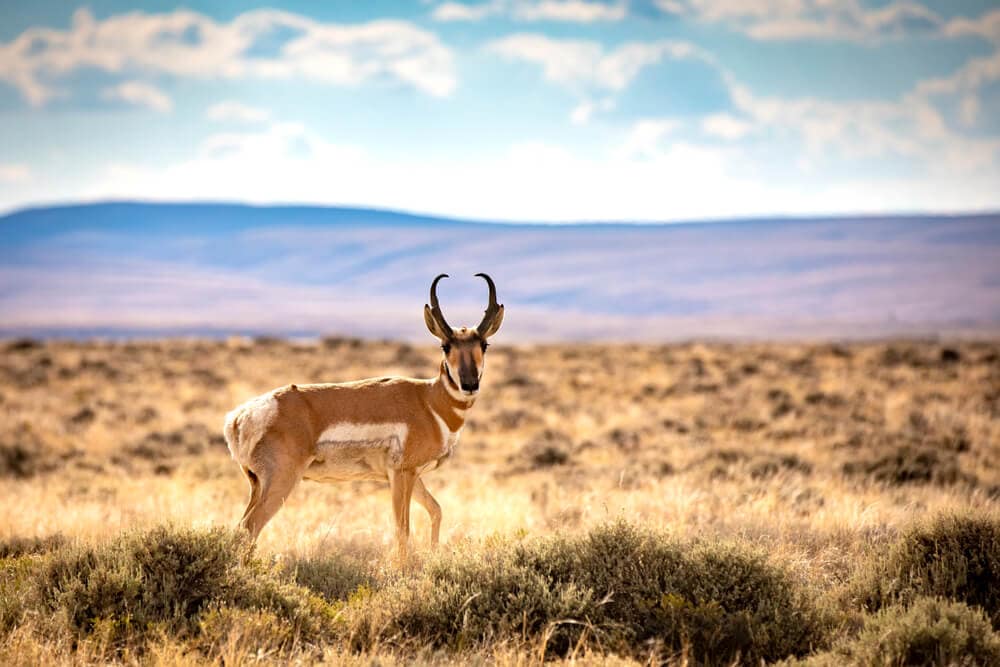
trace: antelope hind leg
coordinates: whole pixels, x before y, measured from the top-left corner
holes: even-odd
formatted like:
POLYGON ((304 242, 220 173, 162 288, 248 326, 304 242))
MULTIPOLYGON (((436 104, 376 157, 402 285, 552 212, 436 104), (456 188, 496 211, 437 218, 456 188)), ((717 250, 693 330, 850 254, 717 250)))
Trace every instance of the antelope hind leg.
POLYGON ((273 458, 268 466, 258 466, 257 475, 259 490, 256 500, 252 497, 241 524, 249 533, 251 542, 255 543, 260 532, 270 519, 276 514, 292 491, 298 484, 310 461, 297 461, 289 456, 273 458))
POLYGON ((416 477, 413 490, 413 497, 427 512, 430 518, 431 524, 431 542, 432 546, 436 546, 439 541, 439 534, 442 516, 441 506, 429 492, 420 477, 416 477))

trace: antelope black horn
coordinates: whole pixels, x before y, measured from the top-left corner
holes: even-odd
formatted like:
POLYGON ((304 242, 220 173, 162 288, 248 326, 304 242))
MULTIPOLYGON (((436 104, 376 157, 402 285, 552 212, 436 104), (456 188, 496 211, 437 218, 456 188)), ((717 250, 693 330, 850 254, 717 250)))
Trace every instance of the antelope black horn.
POLYGON ((496 288, 492 279, 486 273, 476 273, 475 277, 481 277, 487 282, 489 290, 489 302, 482 321, 477 327, 477 331, 482 332, 487 331, 491 322, 496 316, 499 311, 499 306, 496 299, 496 288))
POLYGON ((440 279, 449 277, 448 274, 440 274, 434 279, 430 288, 430 305, 432 314, 435 318, 442 329, 449 337, 452 333, 452 329, 447 323, 440 308, 439 302, 436 293, 436 286, 440 279))

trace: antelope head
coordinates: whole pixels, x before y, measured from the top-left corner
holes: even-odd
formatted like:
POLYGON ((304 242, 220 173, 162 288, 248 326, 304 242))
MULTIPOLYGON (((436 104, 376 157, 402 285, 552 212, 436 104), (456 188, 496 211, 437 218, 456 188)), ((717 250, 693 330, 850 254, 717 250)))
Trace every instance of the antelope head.
POLYGON ((454 330, 450 327, 442 314, 436 293, 436 287, 440 279, 448 277, 446 273, 437 276, 432 283, 430 290, 430 305, 425 305, 424 314, 425 322, 430 332, 441 341, 445 367, 450 380, 465 396, 472 397, 478 393, 480 381, 485 365, 485 356, 488 346, 488 340, 501 326, 504 314, 504 306, 497 303, 495 286, 491 278, 485 273, 477 273, 476 277, 481 277, 487 282, 489 290, 489 301, 482 320, 475 328, 462 327, 454 330))

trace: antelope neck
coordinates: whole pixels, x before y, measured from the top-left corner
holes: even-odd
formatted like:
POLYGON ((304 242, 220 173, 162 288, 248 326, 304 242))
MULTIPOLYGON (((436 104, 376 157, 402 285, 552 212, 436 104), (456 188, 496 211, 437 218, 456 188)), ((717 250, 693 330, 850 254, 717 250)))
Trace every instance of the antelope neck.
POLYGON ((475 397, 464 399, 459 399, 455 396, 461 394, 461 390, 454 382, 447 371, 444 360, 442 361, 437 378, 432 382, 430 396, 430 404, 432 409, 447 425, 452 432, 456 432, 464 425, 466 411, 475 403, 475 397))

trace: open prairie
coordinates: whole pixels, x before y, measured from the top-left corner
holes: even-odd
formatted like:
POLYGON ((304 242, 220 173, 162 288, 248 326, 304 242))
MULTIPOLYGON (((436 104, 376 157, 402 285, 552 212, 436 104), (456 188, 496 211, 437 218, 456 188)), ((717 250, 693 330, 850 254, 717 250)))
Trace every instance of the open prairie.
MULTIPOLYGON (((391 506, 387 484, 302 482, 262 534, 255 556, 241 562, 239 538, 228 532, 243 512, 248 488, 221 438, 222 418, 232 406, 278 385, 390 375, 432 376, 440 354, 434 346, 329 338, 307 344, 270 339, 67 342, 7 341, 0 359, 0 594, 0 662, 132 662, 375 661, 525 664, 543 659, 756 663, 811 656, 819 664, 876 660, 856 645, 887 619, 880 608, 902 599, 908 615, 923 613, 912 597, 883 590, 900 577, 877 569, 906 551, 906 541, 948 530, 948 520, 987 534, 980 556, 960 542, 956 554, 980 562, 980 589, 928 585, 919 604, 966 604, 954 623, 999 621, 1000 605, 987 592, 1000 584, 1000 527, 1000 341, 898 341, 840 344, 723 344, 506 346, 499 340, 489 353, 483 391, 467 422, 455 457, 424 479, 443 507, 442 547, 431 553, 427 515, 414 506, 416 555, 404 569, 391 559, 391 506), (676 572, 698 553, 710 564, 741 562, 743 582, 759 575, 788 588, 787 615, 766 627, 765 585, 748 585, 751 603, 726 602, 736 584, 718 584, 716 593, 686 593, 658 583, 635 609, 657 608, 657 637, 621 621, 597 619, 624 599, 621 587, 595 588, 578 607, 565 601, 587 587, 577 583, 559 589, 563 606, 532 601, 533 588, 503 579, 526 559, 592 550, 604 539, 614 546, 655 543, 677 557, 676 572), (111 577, 76 576, 71 570, 125 554, 134 540, 178 542, 166 552, 217 549, 222 575, 242 581, 260 577, 304 597, 305 612, 286 601, 226 606, 231 598, 174 591, 169 611, 140 621, 154 602, 121 611, 111 577), (458 606, 425 607, 453 588, 458 606), (797 641, 781 623, 813 628, 797 641), (330 622, 318 629, 302 618, 312 613, 330 622), (485 590, 502 579, 512 588, 507 594, 485 590)), ((151 570, 120 590, 149 590, 151 570)), ((562 580, 549 572, 537 594, 543 597, 562 580)))

